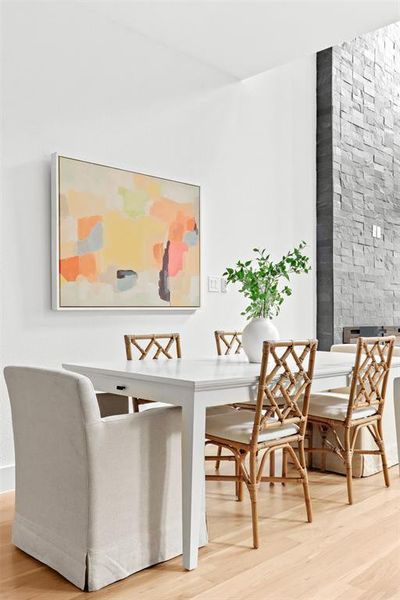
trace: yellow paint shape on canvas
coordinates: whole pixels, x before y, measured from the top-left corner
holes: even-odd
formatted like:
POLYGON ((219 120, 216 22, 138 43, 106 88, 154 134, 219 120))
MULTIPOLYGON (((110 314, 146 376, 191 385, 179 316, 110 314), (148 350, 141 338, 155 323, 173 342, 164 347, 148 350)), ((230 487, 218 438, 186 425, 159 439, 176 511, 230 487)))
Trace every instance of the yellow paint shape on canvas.
POLYGON ((71 215, 78 218, 96 215, 101 215, 107 209, 105 198, 88 192, 81 192, 74 190, 68 190, 66 197, 70 216, 71 215))
POLYGON ((200 258, 199 245, 195 246, 190 246, 187 252, 184 253, 183 262, 183 271, 189 274, 190 276, 198 274, 198 267, 200 258))
POLYGON ((172 305, 177 306, 182 306, 189 301, 188 300, 191 284, 191 275, 187 274, 182 270, 173 278, 174 284, 171 290, 171 301, 172 305))
POLYGON ((75 242, 69 241, 64 241, 60 246, 60 258, 63 259, 72 257, 77 255, 77 243, 75 242))
POLYGON ((67 200, 67 198, 65 194, 60 193, 59 201, 60 215, 60 219, 61 221, 65 218, 69 217, 69 210, 67 200))
POLYGON ((145 216, 134 220, 128 218, 116 211, 110 211, 104 215, 103 225, 104 227, 104 248, 102 252, 105 266, 112 264, 117 265, 119 269, 131 269, 138 271, 154 267, 156 263, 153 252, 153 245, 165 236, 166 229, 164 224, 149 216, 145 216))
POLYGON ((161 194, 161 187, 159 183, 153 180, 149 179, 148 183, 146 187, 146 190, 149 196, 152 200, 156 200, 160 198, 161 194))

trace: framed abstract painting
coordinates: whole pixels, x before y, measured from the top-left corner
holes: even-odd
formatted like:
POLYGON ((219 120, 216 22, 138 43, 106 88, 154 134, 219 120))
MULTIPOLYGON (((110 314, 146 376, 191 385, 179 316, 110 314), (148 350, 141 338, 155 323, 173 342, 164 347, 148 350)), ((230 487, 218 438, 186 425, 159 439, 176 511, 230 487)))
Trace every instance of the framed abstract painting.
POLYGON ((52 225, 53 308, 57 310, 90 309, 197 309, 200 305, 200 190, 199 186, 54 154, 52 165, 53 210, 52 225))

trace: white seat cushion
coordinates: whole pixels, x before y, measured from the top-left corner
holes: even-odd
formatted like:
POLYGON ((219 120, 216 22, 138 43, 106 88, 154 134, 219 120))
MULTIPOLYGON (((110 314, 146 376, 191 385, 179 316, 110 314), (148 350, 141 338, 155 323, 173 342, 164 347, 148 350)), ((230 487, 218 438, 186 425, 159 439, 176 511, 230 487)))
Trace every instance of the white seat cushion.
POLYGON ((237 412, 236 409, 231 406, 227 405, 221 405, 223 406, 219 406, 207 407, 206 412, 207 417, 212 416, 223 414, 234 411, 235 412, 237 412))
MULTIPOLYGON (((243 409, 219 415, 207 416, 206 423, 206 437, 213 436, 246 444, 250 443, 252 434, 255 414, 254 411, 249 411, 243 409)), ((281 425, 276 419, 272 418, 268 421, 277 425, 261 432, 259 436, 259 442, 269 441, 295 435, 299 432, 299 428, 294 424, 281 425)))
MULTIPOLYGON (((318 394, 311 394, 309 410, 309 416, 323 417, 331 419, 344 421, 346 419, 349 400, 348 394, 335 392, 325 392, 318 394)), ((368 417, 374 415, 377 411, 376 407, 373 406, 369 407, 365 407, 353 410, 352 419, 356 420, 368 417)))
MULTIPOLYGON (((331 346, 330 351, 333 352, 339 352, 354 353, 355 355, 357 348, 357 344, 339 344, 331 346)), ((393 349, 393 356, 395 357, 400 356, 400 346, 396 345, 393 349)))

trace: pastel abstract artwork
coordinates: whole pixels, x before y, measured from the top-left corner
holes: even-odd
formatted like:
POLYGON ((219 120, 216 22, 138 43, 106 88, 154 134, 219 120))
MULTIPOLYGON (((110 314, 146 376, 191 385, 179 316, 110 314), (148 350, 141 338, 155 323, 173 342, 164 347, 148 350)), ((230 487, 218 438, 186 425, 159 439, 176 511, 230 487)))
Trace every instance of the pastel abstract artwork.
POLYGON ((200 254, 199 221, 200 188, 197 186, 60 156, 56 156, 56 171, 57 248, 57 308, 139 308, 143 307, 196 308, 200 303, 200 254))

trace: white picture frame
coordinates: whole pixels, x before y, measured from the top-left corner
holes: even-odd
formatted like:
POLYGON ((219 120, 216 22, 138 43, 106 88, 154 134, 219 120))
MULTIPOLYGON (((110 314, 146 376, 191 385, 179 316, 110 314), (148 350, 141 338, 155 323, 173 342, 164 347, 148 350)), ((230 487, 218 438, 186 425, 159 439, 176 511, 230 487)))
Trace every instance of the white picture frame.
POLYGON ((201 282, 201 235, 200 186, 155 175, 146 174, 123 167, 103 164, 104 163, 77 157, 73 157, 66 154, 55 153, 51 154, 51 280, 51 301, 52 309, 56 311, 113 311, 158 312, 163 313, 167 311, 176 312, 193 312, 201 308, 202 289, 201 282), (101 167, 123 171, 155 179, 193 187, 198 189, 198 232, 200 249, 198 263, 198 302, 192 306, 154 305, 126 306, 122 305, 108 306, 85 305, 71 306, 63 304, 60 286, 60 173, 60 163, 63 159, 72 160, 101 167))

